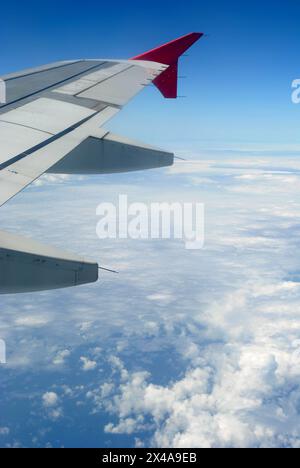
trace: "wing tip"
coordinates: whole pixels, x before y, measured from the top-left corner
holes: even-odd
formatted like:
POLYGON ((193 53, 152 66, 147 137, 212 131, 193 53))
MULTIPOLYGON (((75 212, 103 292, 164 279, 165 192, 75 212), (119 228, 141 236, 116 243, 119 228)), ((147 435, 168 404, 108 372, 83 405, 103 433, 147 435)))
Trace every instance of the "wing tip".
POLYGON ((169 65, 169 67, 155 79, 153 83, 160 91, 165 98, 172 99, 178 98, 177 97, 178 67, 178 58, 205 34, 204 33, 196 32, 192 32, 144 53, 132 58, 131 60, 140 60, 151 61, 169 65))

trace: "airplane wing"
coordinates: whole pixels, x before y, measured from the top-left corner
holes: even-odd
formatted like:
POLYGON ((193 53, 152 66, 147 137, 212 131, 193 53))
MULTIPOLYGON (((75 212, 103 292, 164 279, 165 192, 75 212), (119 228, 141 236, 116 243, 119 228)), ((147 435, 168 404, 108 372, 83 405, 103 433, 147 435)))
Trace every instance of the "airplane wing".
MULTIPOLYGON (((81 60, 60 62, 1 77, 1 97, 5 93, 5 101, 0 106, 0 207, 46 172, 73 174, 99 174, 147 169, 172 165, 174 154, 115 135, 103 129, 103 125, 119 112, 125 104, 148 85, 154 83, 166 98, 177 98, 177 81, 178 59, 202 34, 192 33, 129 60, 81 60)), ((0 292, 20 292, 64 287, 94 281, 98 278, 98 265, 51 250, 14 236, 8 237, 0 232, 0 292), (27 281, 23 281, 24 272, 16 274, 19 262, 25 259, 27 281), (58 270, 68 273, 59 280, 58 270), (53 269, 53 261, 61 265, 53 269), (86 275, 82 273, 83 268, 89 270, 86 275), (50 261, 52 267, 44 267, 50 261)))

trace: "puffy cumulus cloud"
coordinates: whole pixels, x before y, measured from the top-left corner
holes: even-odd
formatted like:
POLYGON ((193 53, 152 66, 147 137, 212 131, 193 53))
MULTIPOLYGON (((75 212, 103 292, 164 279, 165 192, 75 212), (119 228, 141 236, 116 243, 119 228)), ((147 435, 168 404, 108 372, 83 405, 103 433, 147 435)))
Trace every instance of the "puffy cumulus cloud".
POLYGON ((54 365, 64 365, 66 360, 71 354, 71 352, 70 351, 66 349, 67 350, 63 350, 57 353, 58 354, 54 357, 53 362, 54 365))
POLYGON ((48 413, 48 417, 52 420, 55 421, 59 419, 63 416, 63 412, 62 408, 59 407, 51 409, 48 413))
POLYGON ((44 409, 45 407, 47 417, 51 420, 55 421, 59 419, 63 416, 63 410, 60 405, 60 401, 59 397, 56 392, 50 391, 43 394, 42 398, 42 402, 44 409))
POLYGON ((82 370, 88 372, 86 371, 91 371, 96 369, 97 365, 97 362, 89 359, 90 358, 84 357, 80 357, 80 361, 82 365, 82 370))
POLYGON ((121 420, 118 425, 114 425, 111 423, 107 424, 104 429, 105 433, 116 434, 125 434, 130 435, 138 431, 142 431, 145 430, 144 421, 144 419, 141 415, 135 418, 126 418, 121 420))
POLYGON ((59 400, 58 395, 54 392, 46 392, 42 397, 43 406, 47 408, 53 407, 57 405, 59 400))
MULTIPOLYGON (((190 369, 182 379, 167 387, 151 384, 145 374, 131 374, 128 382, 120 386, 118 395, 114 397, 114 407, 109 409, 119 415, 119 422, 115 424, 109 423, 105 428, 106 432, 131 434, 147 428, 145 421, 149 417, 156 428, 150 444, 161 447, 211 447, 296 446, 300 445, 298 411, 300 392, 292 387, 294 380, 289 381, 291 389, 285 396, 283 383, 276 374, 278 363, 275 357, 269 353, 262 354, 260 349, 254 350, 250 348, 239 352, 236 360, 226 354, 223 358, 224 369, 210 367, 190 369)), ((153 429, 153 424, 148 425, 153 429)))
POLYGON ((119 420, 115 423, 109 423, 105 428, 106 432, 133 434, 143 430, 148 430, 151 445, 163 447, 300 447, 300 423, 299 412, 300 390, 300 324, 297 312, 300 308, 300 294, 298 284, 291 282, 269 283, 261 279, 256 282, 252 281, 224 297, 221 301, 211 304, 196 317, 196 323, 193 329, 182 324, 181 354, 188 364, 186 374, 167 385, 159 385, 151 383, 152 377, 149 372, 128 372, 118 358, 114 358, 121 374, 120 383, 100 398, 105 408, 119 420))

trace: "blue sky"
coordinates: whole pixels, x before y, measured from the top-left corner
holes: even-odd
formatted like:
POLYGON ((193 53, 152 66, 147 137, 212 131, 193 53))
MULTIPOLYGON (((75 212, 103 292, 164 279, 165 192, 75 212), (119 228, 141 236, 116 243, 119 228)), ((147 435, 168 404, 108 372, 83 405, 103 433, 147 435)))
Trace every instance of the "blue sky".
POLYGON ((165 170, 94 177, 63 177, 47 175, 1 209, 0 229, 16 232, 93 259, 120 272, 119 276, 104 273, 96 284, 68 290, 0 297, 0 338, 6 340, 8 364, 0 367, 0 447, 122 446, 207 447, 300 447, 299 387, 300 371, 300 277, 299 248, 300 198, 299 125, 300 107, 291 103, 291 81, 300 77, 299 48, 299 26, 300 6, 295 2, 187 2, 182 6, 173 2, 129 3, 87 2, 45 2, 2 4, 0 36, 2 44, 0 74, 60 59, 88 57, 126 58, 193 30, 208 33, 182 60, 181 94, 188 98, 165 102, 154 87, 144 91, 109 124, 111 130, 168 148, 187 159, 165 170), (115 202, 120 193, 127 194, 130 200, 140 202, 189 201, 205 203, 206 221, 205 249, 194 252, 186 251, 181 241, 98 240, 96 208, 100 202, 115 202))
POLYGON ((203 31, 209 36, 195 46, 189 57, 182 60, 182 74, 188 77, 181 82, 180 94, 188 97, 177 102, 163 102, 156 90, 148 90, 132 104, 130 126, 120 122, 120 127, 146 138, 154 132, 148 128, 154 120, 158 123, 157 140, 170 141, 181 131, 181 140, 226 144, 252 142, 263 144, 290 144, 299 143, 298 108, 291 103, 291 82, 300 75, 298 54, 300 47, 299 29, 300 5, 292 0, 284 2, 251 1, 247 2, 231 1, 190 1, 186 3, 175 3, 170 1, 145 3, 116 1, 112 3, 87 0, 83 5, 79 2, 57 1, 34 2, 7 2, 2 6, 1 39, 2 44, 0 73, 61 59, 88 57, 114 57, 127 58, 154 46, 191 31, 203 31), (142 120, 138 111, 141 106, 147 109, 142 120), (182 123, 183 119, 185 123, 183 132, 182 123))

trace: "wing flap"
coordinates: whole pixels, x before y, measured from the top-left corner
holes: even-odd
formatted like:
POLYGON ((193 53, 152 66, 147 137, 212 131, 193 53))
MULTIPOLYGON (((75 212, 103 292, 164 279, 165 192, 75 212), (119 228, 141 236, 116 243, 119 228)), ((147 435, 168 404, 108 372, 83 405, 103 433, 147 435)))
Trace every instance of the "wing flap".
POLYGON ((48 172, 58 174, 105 174, 125 172, 143 170, 168 166, 173 165, 174 155, 163 150, 116 135, 109 132, 104 136, 97 132, 85 140, 55 165, 51 167, 48 172))
POLYGON ((98 264, 94 262, 90 262, 78 256, 61 251, 55 248, 43 245, 35 241, 9 233, 0 231, 0 294, 11 294, 56 289, 81 285, 91 283, 98 280, 98 264))

